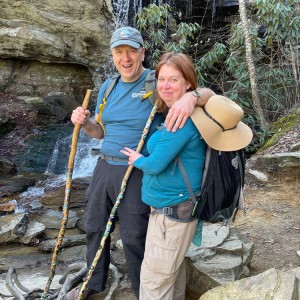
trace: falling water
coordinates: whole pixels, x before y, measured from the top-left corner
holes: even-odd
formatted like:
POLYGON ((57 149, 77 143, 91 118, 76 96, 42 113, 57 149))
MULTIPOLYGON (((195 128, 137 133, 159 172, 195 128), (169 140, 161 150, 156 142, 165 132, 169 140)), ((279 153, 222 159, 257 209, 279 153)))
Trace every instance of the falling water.
POLYGON ((216 0, 213 0, 211 4, 212 6, 212 10, 211 8, 212 14, 212 29, 215 23, 216 15, 216 0))
POLYGON ((193 11, 193 9, 192 0, 186 0, 186 19, 191 18, 193 11))
POLYGON ((123 26, 126 26, 133 25, 129 23, 133 23, 132 17, 134 17, 137 13, 141 11, 142 7, 142 0, 121 0, 117 1, 113 1, 113 6, 115 14, 116 24, 115 24, 117 29, 123 26), (130 16, 129 14, 130 11, 130 16))
MULTIPOLYGON (((84 177, 90 176, 93 170, 96 163, 97 157, 91 154, 91 148, 99 148, 100 144, 99 140, 90 138, 83 132, 81 132, 78 142, 77 147, 75 160, 74 165, 73 178, 84 177)), ((69 160, 66 154, 66 148, 70 153, 70 149, 71 141, 72 137, 71 136, 58 140, 56 143, 52 156, 49 161, 45 174, 65 174, 67 170, 67 164, 62 168, 60 161, 63 155, 65 161, 69 160)))
POLYGON ((126 1, 113 1, 113 7, 115 12, 116 22, 116 28, 117 28, 128 25, 128 14, 130 1, 128 0, 124 0, 126 1))

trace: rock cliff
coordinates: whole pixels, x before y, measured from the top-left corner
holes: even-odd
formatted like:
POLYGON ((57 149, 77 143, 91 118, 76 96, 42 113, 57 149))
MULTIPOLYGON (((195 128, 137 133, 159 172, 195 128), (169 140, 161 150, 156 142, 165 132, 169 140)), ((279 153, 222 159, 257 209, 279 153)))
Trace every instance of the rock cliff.
POLYGON ((47 0, 35 1, 16 1, 2 0, 0 14, 0 91, 20 96, 46 97, 50 95, 60 98, 63 94, 63 101, 74 98, 78 100, 83 98, 84 93, 87 88, 93 89, 101 80, 101 75, 109 59, 110 52, 109 41, 115 23, 111 1, 106 0, 94 1, 51 1, 47 0))

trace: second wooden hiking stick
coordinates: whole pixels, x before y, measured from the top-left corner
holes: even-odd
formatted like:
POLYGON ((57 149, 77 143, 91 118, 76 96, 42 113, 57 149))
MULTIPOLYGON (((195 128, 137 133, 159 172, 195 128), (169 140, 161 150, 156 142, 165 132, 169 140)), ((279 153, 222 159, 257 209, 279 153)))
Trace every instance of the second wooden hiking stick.
MULTIPOLYGON (((122 181, 120 190, 118 196, 110 214, 108 221, 106 225, 106 229, 101 240, 99 248, 97 252, 90 268, 87 274, 86 278, 81 287, 80 292, 77 299, 82 299, 83 293, 85 289, 87 284, 91 277, 93 273, 94 269, 98 262, 102 253, 103 248, 106 240, 110 232, 112 224, 116 215, 117 210, 124 195, 126 188, 127 182, 131 173, 133 166, 129 165, 125 174, 122 181)), ((156 107, 155 104, 149 116, 144 129, 140 140, 136 150, 138 152, 140 152, 143 146, 148 133, 156 112, 156 107)))
MULTIPOLYGON (((49 292, 50 286, 54 277, 57 263, 58 252, 62 244, 62 243, 66 229, 67 221, 68 223, 69 207, 70 195, 72 179, 74 163, 77 150, 77 146, 79 134, 81 126, 80 124, 76 124, 73 131, 71 149, 68 162, 68 167, 66 177, 65 196, 64 200, 63 213, 63 217, 60 230, 57 239, 53 254, 52 259, 50 270, 50 274, 45 288, 40 300, 45 300, 48 292, 49 292)), ((91 96, 92 90, 88 89, 82 104, 82 108, 86 111, 91 96)))

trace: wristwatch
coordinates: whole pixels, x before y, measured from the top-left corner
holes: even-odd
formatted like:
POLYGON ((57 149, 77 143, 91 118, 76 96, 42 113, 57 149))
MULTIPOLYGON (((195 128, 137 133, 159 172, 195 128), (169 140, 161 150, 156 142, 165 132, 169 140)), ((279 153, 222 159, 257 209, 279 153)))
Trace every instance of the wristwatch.
POLYGON ((191 92, 194 97, 196 97, 196 103, 197 103, 201 96, 201 94, 196 90, 194 90, 191 92))

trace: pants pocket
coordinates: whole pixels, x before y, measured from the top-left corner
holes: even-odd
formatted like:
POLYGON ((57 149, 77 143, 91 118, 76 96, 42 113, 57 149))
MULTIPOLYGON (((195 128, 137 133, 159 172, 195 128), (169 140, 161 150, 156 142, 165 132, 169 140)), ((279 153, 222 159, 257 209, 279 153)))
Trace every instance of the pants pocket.
POLYGON ((178 226, 182 225, 178 222, 167 219, 165 216, 156 214, 150 217, 150 223, 148 229, 147 242, 145 255, 144 262, 145 268, 147 272, 155 274, 155 276, 161 277, 168 278, 174 274, 177 270, 180 264, 178 266, 178 255, 180 250, 182 237, 178 232, 178 226))

